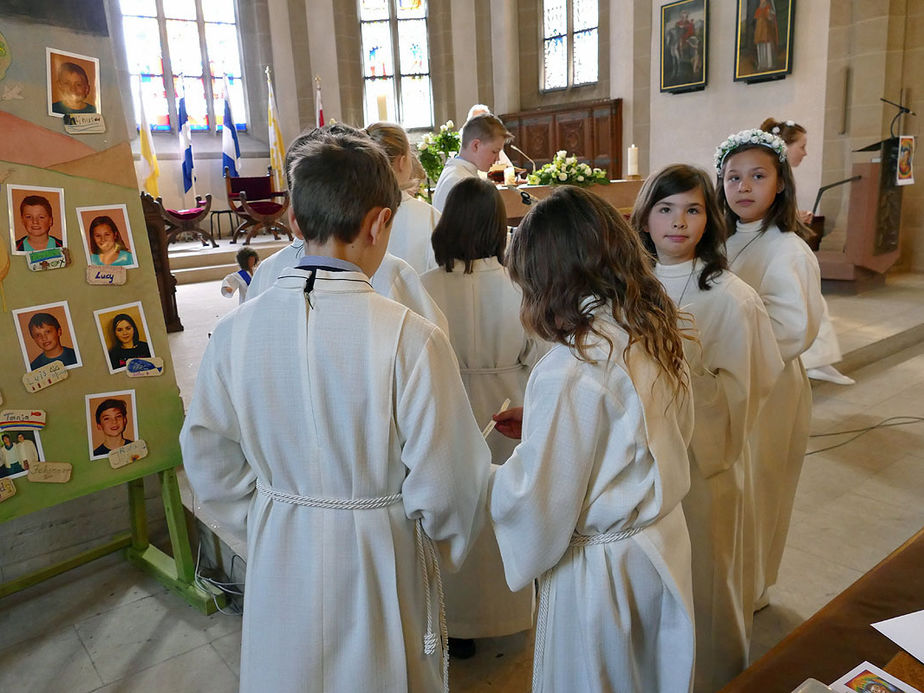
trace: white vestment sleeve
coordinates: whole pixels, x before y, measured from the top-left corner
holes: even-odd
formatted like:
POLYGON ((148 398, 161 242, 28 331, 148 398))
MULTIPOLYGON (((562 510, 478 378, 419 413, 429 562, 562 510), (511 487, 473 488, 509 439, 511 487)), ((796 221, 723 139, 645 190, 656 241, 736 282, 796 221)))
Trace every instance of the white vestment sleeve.
POLYGON ((246 519, 255 487, 256 476, 244 457, 240 443, 241 437, 232 400, 222 376, 217 354, 210 343, 203 356, 193 397, 180 436, 180 440, 185 470, 198 502, 204 506, 242 542, 246 543, 246 519))
POLYGON ((604 399, 598 382, 585 378, 562 379, 560 371, 546 374, 535 371, 527 389, 521 442, 508 461, 494 473, 489 494, 489 508, 504 566, 507 583, 512 590, 519 590, 557 564, 567 549, 585 503, 593 461, 599 457, 597 431, 606 430, 604 399))
POLYGON ((769 262, 758 292, 764 303, 784 362, 792 361, 809 348, 816 337, 824 309, 820 286, 820 273, 817 261, 801 240, 793 234, 791 239, 804 247, 787 248, 786 252, 769 262))
POLYGON ((750 295, 742 301, 723 301, 706 315, 701 315, 703 329, 700 334, 704 368, 690 374, 694 396, 696 421, 691 446, 701 473, 706 478, 730 468, 741 455, 745 444, 756 422, 759 411, 772 390, 784 366, 780 357, 768 315, 756 293, 744 286, 750 295))
POLYGON ((483 520, 490 463, 490 451, 473 417, 448 338, 439 330, 433 330, 423 350, 404 374, 402 363, 397 364, 396 421, 402 449, 401 460, 408 470, 402 489, 405 512, 410 519, 421 519, 425 533, 437 542, 442 564, 452 570, 460 566, 479 531, 483 520))

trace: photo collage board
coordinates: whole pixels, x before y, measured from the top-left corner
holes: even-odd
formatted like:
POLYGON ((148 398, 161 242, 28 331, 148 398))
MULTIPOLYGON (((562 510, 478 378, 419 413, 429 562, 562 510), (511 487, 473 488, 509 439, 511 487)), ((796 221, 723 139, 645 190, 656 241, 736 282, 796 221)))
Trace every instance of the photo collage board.
MULTIPOLYGON (((0 373, 0 522, 181 464, 178 437, 183 418, 137 186, 133 175, 121 185, 93 167, 95 161, 110 163, 119 155, 121 170, 133 172, 130 150, 124 137, 103 151, 50 168, 48 146, 32 160, 0 160, 0 351, 5 355, 0 373), (69 465, 68 475, 57 473, 69 465)), ((110 68, 103 59, 73 51, 74 46, 30 46, 24 58, 43 65, 47 98, 40 115, 20 122, 21 133, 3 133, 29 142, 61 137, 61 118, 67 114, 100 112, 102 71, 110 68)), ((121 117, 120 104, 108 103, 106 119, 121 117)))

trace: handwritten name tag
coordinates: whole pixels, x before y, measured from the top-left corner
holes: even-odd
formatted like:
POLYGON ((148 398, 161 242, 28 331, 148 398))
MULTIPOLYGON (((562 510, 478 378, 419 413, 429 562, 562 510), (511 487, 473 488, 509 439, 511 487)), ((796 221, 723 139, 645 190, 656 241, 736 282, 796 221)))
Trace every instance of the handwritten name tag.
POLYGON ((28 266, 31 271, 43 271, 64 268, 70 264, 70 257, 67 248, 54 248, 43 250, 30 252, 27 256, 27 260, 28 266))
POLYGON ((0 478, 0 502, 7 500, 16 494, 16 489, 15 485, 11 479, 4 478, 0 478))
POLYGON ((45 427, 46 423, 46 412, 43 410, 4 410, 0 412, 0 430, 5 429, 28 429, 39 430, 45 427))
POLYGON ((123 467, 147 456, 148 452, 145 441, 141 440, 137 440, 109 452, 109 460, 111 468, 118 469, 123 467))
POLYGON ((62 361, 57 360, 35 370, 22 376, 22 381, 27 391, 33 393, 43 389, 63 380, 68 377, 68 372, 62 361))
POLYGON ((126 372, 129 377, 149 377, 162 375, 164 370, 163 361, 162 357, 136 357, 128 359, 126 366, 126 372))
POLYGON ((71 479, 72 467, 71 463, 56 462, 35 462, 30 465, 27 478, 30 482, 47 483, 66 483, 71 479))
POLYGON ((101 114, 70 114, 64 116, 63 123, 65 132, 72 135, 77 134, 95 134, 104 133, 106 129, 104 118, 101 114))
POLYGON ((87 267, 86 276, 87 283, 93 285, 124 285, 126 282, 126 268, 123 266, 101 266, 91 265, 87 267))

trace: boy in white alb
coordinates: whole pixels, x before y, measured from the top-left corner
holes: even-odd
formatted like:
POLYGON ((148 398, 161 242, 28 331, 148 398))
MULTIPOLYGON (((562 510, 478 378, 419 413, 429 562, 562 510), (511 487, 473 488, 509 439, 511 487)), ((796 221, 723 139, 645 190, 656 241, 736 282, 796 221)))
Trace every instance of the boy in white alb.
POLYGON ((497 160, 505 144, 512 137, 500 119, 490 114, 484 114, 472 118, 463 125, 461 132, 461 150, 457 156, 447 161, 438 181, 433 196, 433 207, 442 213, 449 192, 456 183, 465 178, 478 176, 478 171, 488 171, 497 160))
POLYGON ((382 261, 400 194, 385 154, 366 138, 323 133, 298 145, 288 168, 294 212, 305 237, 306 254, 264 293, 244 303, 218 323, 203 358, 194 396, 180 437, 187 473, 198 499, 235 532, 248 536, 248 563, 240 675, 240 691, 433 691, 447 686, 445 649, 440 648, 441 605, 436 550, 443 565, 459 566, 468 550, 485 500, 490 454, 469 408, 449 342, 440 330, 405 307, 374 293, 368 278, 382 261), (267 351, 277 344, 283 329, 293 357, 266 359, 267 351))

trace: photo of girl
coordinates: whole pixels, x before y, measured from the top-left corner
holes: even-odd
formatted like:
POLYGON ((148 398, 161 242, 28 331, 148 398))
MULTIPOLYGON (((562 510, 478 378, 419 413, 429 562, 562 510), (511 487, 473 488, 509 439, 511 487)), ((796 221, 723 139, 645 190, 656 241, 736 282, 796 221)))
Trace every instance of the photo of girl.
POLYGON ((134 303, 100 309, 94 312, 101 343, 105 352, 110 373, 124 372, 128 360, 132 358, 150 357, 155 355, 147 341, 148 330, 141 303, 134 303))
POLYGON ((88 265, 107 266, 122 266, 128 268, 138 267, 133 251, 132 237, 125 205, 107 205, 103 206, 83 207, 75 208, 84 241, 84 248, 88 265))
POLYGON ((64 190, 60 188, 12 185, 7 186, 11 248, 12 254, 23 255, 40 250, 67 247, 65 228, 64 201, 64 190))

